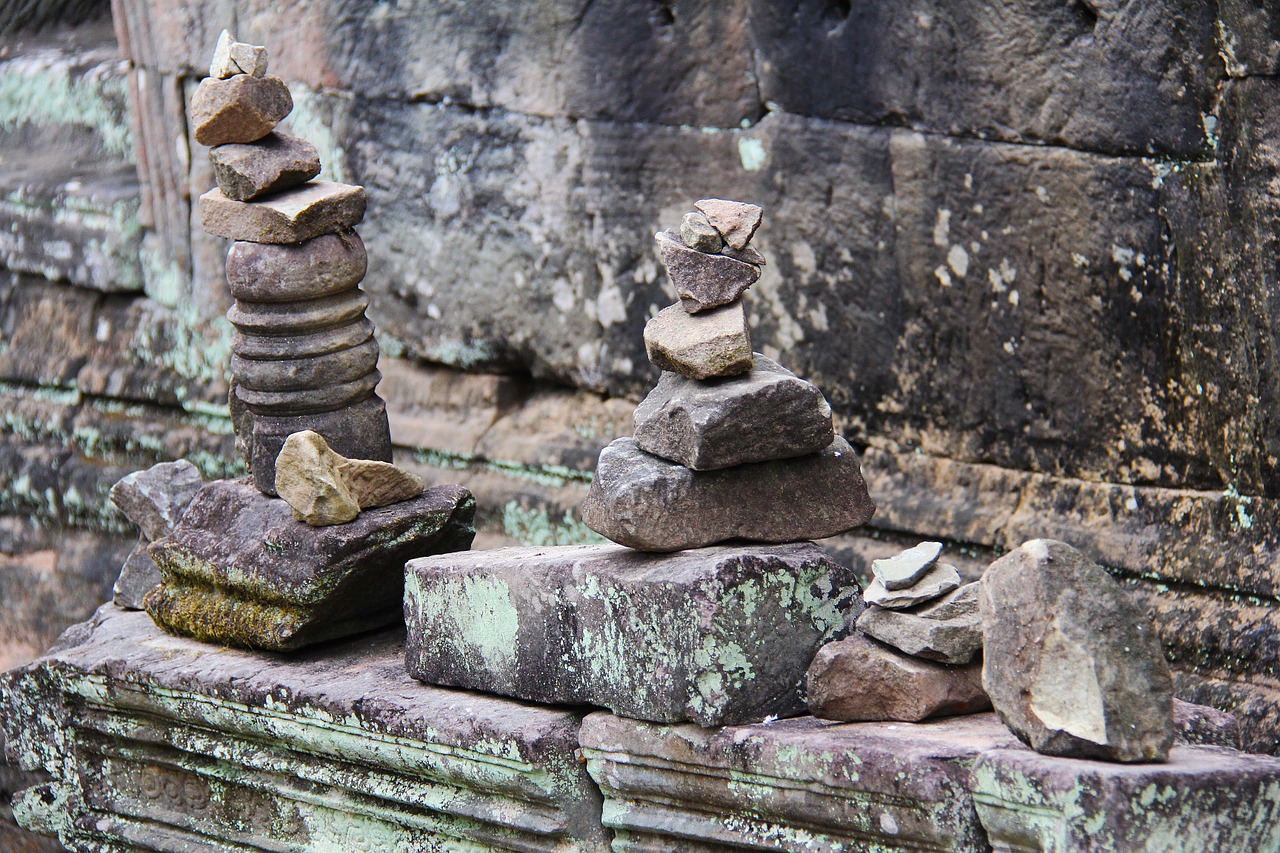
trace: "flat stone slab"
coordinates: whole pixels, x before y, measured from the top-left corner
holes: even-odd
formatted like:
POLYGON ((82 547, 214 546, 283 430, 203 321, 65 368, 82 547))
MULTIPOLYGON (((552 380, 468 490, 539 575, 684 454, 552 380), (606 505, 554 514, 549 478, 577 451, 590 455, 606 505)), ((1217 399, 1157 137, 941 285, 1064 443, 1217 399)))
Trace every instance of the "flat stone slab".
POLYGON ((753 360, 750 337, 742 301, 738 300, 723 307, 692 315, 677 304, 664 309, 646 323, 644 335, 647 356, 652 363, 665 371, 672 371, 692 379, 706 379, 724 376, 734 376, 750 370, 753 360))
POLYGON ((155 464, 147 469, 128 474, 112 486, 109 494, 111 502, 132 522, 137 525, 147 539, 153 541, 167 535, 177 523, 203 484, 203 477, 197 467, 186 459, 155 464))
POLYGON ((909 608, 935 600, 956 589, 961 585, 961 578, 957 569, 949 564, 937 563, 914 584, 904 589, 887 590, 878 576, 868 586, 864 596, 867 603, 889 609, 900 609, 909 608))
POLYGON ((145 608, 144 600, 146 595, 163 581, 159 571, 147 550, 150 542, 141 536, 139 542, 128 556, 114 585, 112 599, 113 603, 125 609, 140 610, 145 608))
POLYGON ((923 542, 892 557, 873 560, 871 569, 874 577, 882 583, 886 590, 893 591, 910 588, 923 578, 926 573, 935 565, 942 551, 942 542, 923 542))
POLYGON ((255 143, 221 145, 210 150, 210 158, 216 182, 223 194, 232 200, 245 201, 300 185, 319 175, 322 168, 317 149, 305 140, 274 131, 255 143))
POLYGON ((832 410, 819 389, 772 360, 755 353, 751 370, 739 376, 700 382, 673 372, 664 372, 657 385, 637 407, 634 414, 634 439, 642 451, 702 472, 760 462, 786 459, 819 452, 834 440, 832 410))
POLYGON ((15 812, 24 825, 59 838, 71 850, 476 850, 605 853, 610 845, 600 822, 601 796, 575 755, 582 712, 427 686, 409 679, 403 669, 403 629, 396 628, 288 656, 225 649, 165 634, 146 617, 107 605, 88 623, 75 627, 49 656, 0 678, 1 718, 13 756, 27 769, 51 769, 53 781, 18 793, 15 812))
POLYGON ((867 523, 875 511, 862 476, 857 455, 842 437, 837 436, 823 452, 786 460, 759 463, 700 473, 641 451, 633 438, 616 439, 601 452, 596 473, 581 513, 589 528, 626 547, 650 551, 678 551, 738 538, 761 542, 787 542, 831 536, 867 523))
POLYGON ((323 234, 340 232, 351 228, 363 219, 367 201, 363 187, 324 181, 313 181, 253 202, 237 201, 227 197, 219 188, 211 189, 199 198, 200 227, 213 235, 239 241, 274 244, 290 244, 301 243, 323 234))
POLYGON ((799 713, 804 709, 799 687, 810 660, 824 641, 849 631, 857 615, 859 589, 852 571, 829 560, 817 545, 800 543, 772 547, 729 546, 656 556, 613 546, 524 548, 454 554, 410 561, 406 568, 405 615, 410 640, 405 661, 412 677, 431 683, 475 689, 546 703, 588 703, 628 716, 658 721, 693 721, 709 727, 799 713))
POLYGON ((297 520, 287 502, 265 496, 247 481, 215 481, 203 487, 174 531, 148 549, 165 582, 146 597, 147 612, 160 624, 175 633, 224 644, 282 651, 383 626, 399 619, 403 588, 403 565, 412 558, 469 548, 473 535, 474 500, 467 490, 453 485, 432 488, 413 500, 363 512, 351 523, 315 528, 297 520))

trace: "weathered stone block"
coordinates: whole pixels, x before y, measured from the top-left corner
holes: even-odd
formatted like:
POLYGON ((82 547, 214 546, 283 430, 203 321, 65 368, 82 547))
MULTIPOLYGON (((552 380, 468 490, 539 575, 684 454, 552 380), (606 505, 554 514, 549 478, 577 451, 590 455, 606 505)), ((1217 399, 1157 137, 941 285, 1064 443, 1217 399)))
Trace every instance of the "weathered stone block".
POLYGON ((374 844, 397 850, 522 850, 540 853, 605 853, 608 835, 600 825, 600 796, 576 757, 581 713, 417 684, 403 672, 403 636, 399 628, 291 656, 266 655, 219 648, 166 635, 141 614, 106 606, 88 623, 77 627, 51 656, 0 681, 0 716, 13 754, 25 768, 49 767, 54 779, 19 794, 21 820, 59 837, 70 849, 249 849, 360 850, 374 844))
POLYGON ((1062 853, 1073 851, 1120 850, 1144 853, 1197 853, 1208 850, 1268 850, 1280 848, 1280 760, 1223 750, 1174 747, 1167 764, 1134 766, 1044 756, 1024 750, 996 749, 981 755, 973 765, 973 796, 979 815, 994 849, 1062 853))
POLYGON ((646 353, 651 363, 665 371, 672 371, 696 380, 741 374, 751 368, 753 357, 744 306, 740 300, 725 306, 692 316, 679 304, 665 308, 646 323, 644 330, 646 353))
POLYGON ((801 712, 800 681, 819 645, 850 630, 860 608, 858 586, 851 571, 827 559, 816 545, 805 543, 772 547, 726 546, 658 556, 611 546, 507 549, 414 560, 406 566, 405 615, 409 636, 406 663, 411 676, 429 683, 477 689, 540 702, 601 705, 626 716, 667 722, 690 720, 709 727, 801 712))
POLYGON ((267 302, 288 302, 325 297, 344 292, 359 284, 367 270, 367 252, 361 239, 355 231, 346 230, 319 236, 295 245, 277 245, 238 241, 232 245, 226 259, 226 276, 232 296, 237 299, 267 302))
POLYGON ((627 547, 652 551, 673 551, 704 546, 736 538, 765 542, 785 542, 831 536, 866 523, 876 511, 863 480, 857 455, 843 438, 838 436, 822 452, 801 457, 700 473, 640 451, 634 439, 617 439, 601 452, 594 480, 581 512, 584 521, 591 529, 627 547))
POLYGON ((386 625, 400 618, 404 563, 411 558, 469 548, 473 535, 474 501, 469 492, 457 486, 432 488, 415 500, 365 512, 349 524, 315 528, 295 519, 287 503, 267 497, 245 481, 214 481, 203 488, 171 535, 149 548, 165 583, 146 597, 147 611, 158 623, 177 633, 220 643, 281 651, 386 625))
POLYGON ((366 197, 362 187, 323 181, 314 181, 253 202, 233 201, 216 188, 200 196, 199 205, 201 227, 213 235, 240 241, 274 244, 290 244, 301 243, 323 234, 342 232, 360 222, 365 213, 366 197))
POLYGON ((238 201, 247 201, 305 183, 320 174, 321 164, 317 150, 311 143, 299 138, 273 132, 256 142, 249 144, 228 144, 217 146, 210 151, 210 158, 218 187, 226 197, 238 201))
POLYGON ((292 111, 293 101, 287 85, 279 77, 257 77, 245 73, 227 79, 207 78, 200 83, 193 97, 190 109, 191 123, 195 140, 205 146, 252 143, 267 135, 292 111))
POLYGON ((831 409, 820 390, 766 357, 755 353, 751 369, 743 375, 701 382, 668 370, 636 409, 634 439, 641 450, 698 471, 722 469, 746 464, 786 459, 819 452, 831 443, 834 437, 831 409))

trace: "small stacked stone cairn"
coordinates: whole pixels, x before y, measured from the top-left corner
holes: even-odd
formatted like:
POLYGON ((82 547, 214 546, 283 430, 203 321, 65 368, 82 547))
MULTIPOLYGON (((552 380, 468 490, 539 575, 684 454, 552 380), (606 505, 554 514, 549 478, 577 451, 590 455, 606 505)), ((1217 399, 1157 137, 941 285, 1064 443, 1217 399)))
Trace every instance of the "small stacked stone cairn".
POLYGON ((208 76, 197 89, 191 106, 195 140, 209 147, 217 186, 199 198, 201 226, 212 234, 234 240, 227 259, 227 279, 236 302, 227 315, 237 331, 233 344, 233 412, 239 443, 246 449, 253 483, 265 494, 275 495, 275 461, 288 435, 308 429, 321 434, 335 451, 347 457, 390 462, 392 449, 385 405, 377 394, 379 347, 365 312, 369 300, 359 287, 367 266, 366 249, 353 228, 363 217, 367 201, 362 187, 314 180, 322 168, 317 151, 310 143, 274 130, 292 109, 292 98, 284 81, 267 75, 266 48, 238 43, 223 31, 208 76))
MULTIPOLYGON (((402 617, 403 565, 410 559, 469 548, 474 534, 474 499, 457 485, 424 489, 422 480, 391 465, 391 444, 385 406, 376 394, 378 349, 360 285, 366 266, 365 249, 352 227, 364 216, 363 188, 313 180, 321 168, 314 146, 274 130, 293 105, 287 86, 267 73, 266 49, 236 42, 223 32, 210 72, 193 97, 192 120, 196 140, 210 147, 218 187, 200 197, 200 217, 207 232, 232 239, 226 274, 236 303, 228 315, 238 331, 233 344, 232 411, 241 443, 248 446, 249 481, 214 481, 181 498, 188 502, 177 523, 145 533, 152 541, 145 549, 160 577, 141 601, 153 620, 171 632, 232 645, 283 651, 393 623, 402 617)), ((125 488, 117 502, 129 512, 143 478, 125 488)))
POLYGON ((657 386, 635 411, 635 437, 618 439, 603 450, 582 516, 589 527, 615 542, 642 551, 677 551, 737 539, 778 543, 828 537, 868 522, 874 512, 854 450, 834 432, 831 408, 820 391, 773 361, 752 351, 742 296, 759 277, 764 258, 749 243, 762 222, 762 209, 755 204, 704 198, 684 218, 679 235, 667 230, 656 235, 659 253, 681 302, 660 312, 645 327, 645 344, 650 360, 664 371, 657 386))
POLYGON ((957 568, 939 561, 944 546, 938 542, 924 542, 895 556, 872 561, 873 580, 863 595, 867 607, 856 622, 860 633, 825 646, 814 659, 806 678, 809 707, 815 716, 846 721, 919 721, 930 717, 988 710, 991 706, 981 686, 981 662, 972 662, 983 646, 977 583, 963 585, 957 568))

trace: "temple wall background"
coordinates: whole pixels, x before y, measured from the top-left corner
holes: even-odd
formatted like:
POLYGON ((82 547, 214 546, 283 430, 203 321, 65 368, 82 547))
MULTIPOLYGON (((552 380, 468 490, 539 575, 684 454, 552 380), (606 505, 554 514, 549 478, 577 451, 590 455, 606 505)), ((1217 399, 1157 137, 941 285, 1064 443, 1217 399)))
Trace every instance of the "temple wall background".
POLYGON ((184 109, 221 29, 267 47, 297 106, 283 127, 318 144, 328 177, 367 187, 370 314, 381 329, 383 383, 400 461, 432 480, 468 484, 481 500, 481 545, 576 541, 589 534, 575 517, 601 445, 629 429, 630 410, 656 379, 640 340, 645 320, 670 301, 650 237, 702 196, 751 199, 767 209, 757 244, 770 263, 747 299, 756 348, 825 389, 846 437, 859 449, 879 512, 868 530, 831 543, 854 566, 925 537, 948 540, 973 576, 997 553, 1038 535, 1065 539, 1105 564, 1151 607, 1186 698, 1239 712, 1257 750, 1280 749, 1280 361, 1280 9, 1268 0, 549 0, 545 2, 114 0, 109 15, 83 3, 46 3, 48 26, 12 19, 0 42, 0 669, 28 660, 105 598, 134 537, 106 502, 107 488, 129 470, 185 455, 212 477, 240 474, 226 409, 230 331, 222 264, 226 246, 192 225, 192 199, 213 184, 204 150, 188 138, 184 109))

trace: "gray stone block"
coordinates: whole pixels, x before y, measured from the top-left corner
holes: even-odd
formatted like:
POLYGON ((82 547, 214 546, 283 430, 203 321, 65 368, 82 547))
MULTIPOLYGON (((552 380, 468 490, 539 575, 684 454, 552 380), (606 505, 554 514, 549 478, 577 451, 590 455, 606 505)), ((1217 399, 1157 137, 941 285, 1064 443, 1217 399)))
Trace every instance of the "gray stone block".
POLYGON ((169 534, 203 485, 203 477, 198 468, 186 459, 157 464, 147 469, 129 474, 112 486, 110 494, 111 502, 132 522, 137 525, 148 540, 155 541, 169 534))
POLYGON ((0 718, 11 752, 24 768, 49 767, 54 778, 19 792, 16 811, 23 824, 58 836, 72 850, 172 849, 297 849, 364 850, 372 844, 394 850, 517 850, 541 853, 606 853, 608 836, 600 824, 600 795, 576 756, 581 713, 417 684, 403 673, 403 633, 397 628, 301 654, 279 656, 224 649, 166 635, 144 615, 106 606, 88 623, 78 626, 48 658, 0 678, 0 718))
POLYGON ((596 474, 582 509, 583 521, 596 532, 627 547, 651 551, 679 551, 739 538, 761 542, 786 542, 829 537, 866 523, 876 511, 863 479, 857 455, 843 438, 838 436, 822 452, 801 457, 700 473, 643 452, 632 438, 617 439, 601 452, 596 474))
POLYGON ((781 460, 819 452, 835 439, 831 408, 817 387, 799 378, 775 362, 756 353, 750 371, 738 376, 702 382, 668 371, 635 411, 634 439, 641 450, 700 472, 754 463, 781 460))
POLYGON ((691 316, 679 303, 664 309, 647 322, 644 329, 645 350, 650 362, 664 371, 672 371, 695 380, 738 375, 751 369, 753 356, 743 303, 739 300, 726 306, 691 316))
POLYGON ((406 566, 405 615, 409 635, 406 663, 411 676, 429 683, 483 690, 544 703, 594 704, 631 717, 668 722, 691 720, 707 727, 796 714, 803 709, 799 682, 819 645, 850 630, 860 609, 858 585, 851 571, 829 560, 815 544, 771 546, 728 546, 653 556, 609 545, 508 549, 413 560, 406 566))
POLYGON ((147 551, 149 541, 140 536, 139 543, 126 559, 112 590, 112 600, 115 605, 128 610, 145 610, 144 598, 147 594, 163 581, 159 570, 147 551))
POLYGON ((145 603, 151 618, 175 633, 230 645, 282 651, 383 626, 400 619, 404 563, 411 558, 469 548, 473 535, 474 500, 466 490, 456 486, 433 487, 414 500, 367 511, 348 524, 315 528, 295 519, 288 503, 267 497, 246 481, 214 481, 202 489, 173 533, 148 549, 165 582, 147 596, 145 603))

